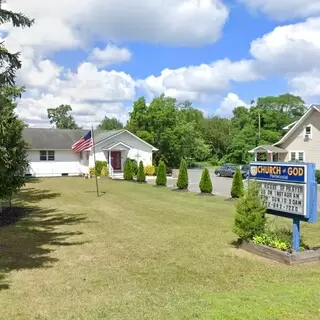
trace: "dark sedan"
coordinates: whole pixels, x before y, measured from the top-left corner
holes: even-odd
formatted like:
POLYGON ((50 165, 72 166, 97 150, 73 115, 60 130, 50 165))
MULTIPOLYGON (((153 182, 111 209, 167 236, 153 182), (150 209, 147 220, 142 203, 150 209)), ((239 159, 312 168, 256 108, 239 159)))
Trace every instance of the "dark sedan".
POLYGON ((249 167, 245 165, 231 165, 225 164, 215 170, 215 174, 220 177, 233 177, 234 174, 237 167, 240 167, 240 169, 242 176, 244 179, 247 178, 249 170, 249 167))

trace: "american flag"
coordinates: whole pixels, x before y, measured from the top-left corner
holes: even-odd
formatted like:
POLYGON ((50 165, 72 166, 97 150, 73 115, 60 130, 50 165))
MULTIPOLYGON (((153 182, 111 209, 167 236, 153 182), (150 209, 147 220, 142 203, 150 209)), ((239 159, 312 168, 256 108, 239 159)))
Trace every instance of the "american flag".
POLYGON ((72 150, 77 153, 78 153, 87 149, 91 148, 93 144, 92 134, 91 129, 88 133, 75 143, 72 146, 72 150))

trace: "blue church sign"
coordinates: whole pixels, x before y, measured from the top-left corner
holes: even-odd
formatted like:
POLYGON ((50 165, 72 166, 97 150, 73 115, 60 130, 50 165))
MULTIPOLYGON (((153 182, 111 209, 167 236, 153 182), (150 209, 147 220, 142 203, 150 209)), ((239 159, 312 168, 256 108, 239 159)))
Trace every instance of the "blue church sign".
POLYGON ((315 164, 311 163, 301 163, 297 164, 287 163, 265 162, 252 162, 249 168, 249 180, 255 180, 260 186, 260 193, 266 205, 267 213, 278 215, 293 219, 293 246, 294 250, 299 251, 300 243, 300 221, 315 223, 317 222, 317 183, 315 180, 315 164))

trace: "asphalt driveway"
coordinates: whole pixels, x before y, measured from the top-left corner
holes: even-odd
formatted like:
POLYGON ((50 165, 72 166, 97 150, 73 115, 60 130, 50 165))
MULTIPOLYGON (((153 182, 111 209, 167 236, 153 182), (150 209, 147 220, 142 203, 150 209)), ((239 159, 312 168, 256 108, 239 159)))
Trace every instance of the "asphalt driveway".
MULTIPOLYGON (((232 183, 232 178, 218 177, 214 174, 214 170, 209 170, 210 175, 213 186, 213 193, 216 194, 224 196, 230 196, 231 187, 232 183)), ((196 169, 190 169, 188 170, 189 182, 189 190, 192 192, 200 192, 199 185, 201 178, 202 170, 196 169)), ((177 178, 178 174, 178 170, 174 170, 173 173, 173 178, 177 178)))

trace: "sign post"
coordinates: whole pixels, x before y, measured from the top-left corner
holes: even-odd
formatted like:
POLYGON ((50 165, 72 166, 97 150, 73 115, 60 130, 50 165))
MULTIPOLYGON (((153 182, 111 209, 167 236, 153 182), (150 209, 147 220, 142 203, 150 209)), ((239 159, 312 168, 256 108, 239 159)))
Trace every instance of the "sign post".
POLYGON ((293 237, 292 242, 294 251, 299 251, 300 247, 300 225, 301 221, 312 223, 317 223, 317 183, 315 179, 315 164, 311 163, 301 163, 297 164, 281 162, 254 162, 250 164, 249 175, 249 183, 251 179, 255 181, 260 185, 260 193, 266 205, 267 213, 293 219, 293 225, 292 229, 293 237))

